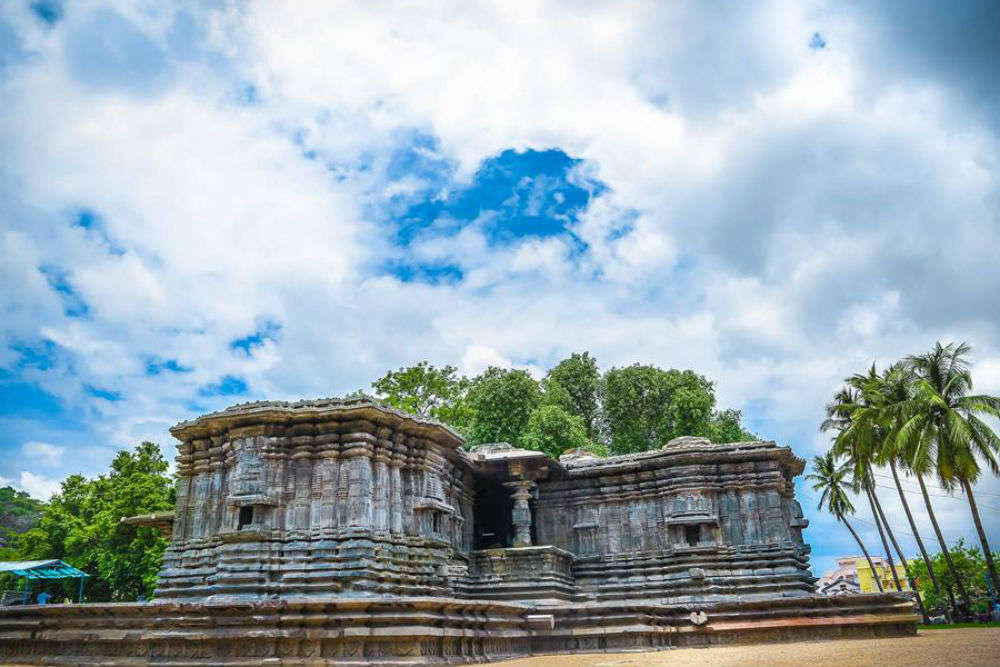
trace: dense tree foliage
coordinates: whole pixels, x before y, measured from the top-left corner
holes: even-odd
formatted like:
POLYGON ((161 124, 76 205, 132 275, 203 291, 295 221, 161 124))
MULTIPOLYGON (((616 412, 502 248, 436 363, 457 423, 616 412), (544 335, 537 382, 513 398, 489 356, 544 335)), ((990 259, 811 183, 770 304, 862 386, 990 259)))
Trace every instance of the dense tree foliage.
POLYGON ((482 375, 474 379, 467 398, 472 412, 472 420, 469 436, 472 443, 507 442, 520 447, 531 413, 542 405, 542 389, 527 371, 491 367, 482 375))
POLYGON ((757 436, 743 427, 741 410, 735 409, 725 409, 714 412, 710 422, 707 435, 713 442, 722 443, 740 442, 758 440, 757 436))
POLYGON ((388 372, 372 384, 378 398, 385 403, 404 411, 425 417, 432 417, 445 421, 451 416, 450 410, 459 399, 463 398, 468 386, 468 380, 457 375, 457 368, 449 365, 439 368, 431 365, 425 360, 416 365, 388 372))
MULTIPOLYGON (((91 575, 85 582, 84 597, 92 601, 125 601, 152 594, 166 541, 155 529, 122 525, 119 521, 124 517, 172 509, 174 502, 174 486, 167 472, 167 463, 156 444, 145 441, 133 451, 118 451, 108 473, 92 479, 72 474, 62 482, 61 492, 53 497, 42 513, 37 525, 20 536, 17 557, 24 559, 60 558, 91 575)), ((59 595, 75 596, 76 582, 55 582, 46 585, 59 595)))
POLYGON ((637 365, 600 372, 595 358, 585 352, 574 354, 553 366, 539 383, 527 371, 492 367, 472 379, 460 376, 452 365, 438 368, 426 362, 389 372, 372 384, 379 399, 400 409, 436 418, 459 431, 471 445, 499 441, 508 442, 516 446, 541 449, 556 457, 567 449, 581 447, 597 452, 628 453, 654 448, 679 435, 700 435, 721 443, 756 439, 742 425, 739 410, 715 410, 714 384, 692 371, 665 370, 652 366, 637 365), (580 439, 578 427, 582 425, 584 438, 580 439))
MULTIPOLYGON (((960 589, 968 591, 972 598, 972 612, 981 613, 988 611, 988 571, 986 559, 979 548, 972 546, 967 546, 961 538, 957 543, 949 546, 948 551, 952 562, 950 568, 941 551, 930 558, 931 568, 930 573, 924 559, 915 559, 908 562, 907 567, 916 581, 918 589, 928 609, 948 609, 949 597, 958 597, 960 589), (937 587, 932 583, 937 580, 937 587), (961 584, 956 580, 956 575, 961 584)), ((996 560, 1000 554, 993 553, 996 560)))
POLYGON ((739 423, 740 413, 734 410, 715 412, 714 384, 691 370, 665 370, 649 365, 635 364, 624 368, 612 368, 604 374, 601 384, 604 423, 611 452, 618 454, 642 451, 659 446, 676 437, 690 435, 709 437, 718 442, 726 442, 755 439, 753 435, 742 428, 739 423))
POLYGON ((540 451, 557 458, 566 450, 575 449, 589 449, 593 446, 587 435, 584 420, 580 417, 569 413, 558 405, 543 405, 533 411, 530 416, 521 443, 523 447, 540 451))
POLYGON ((547 394, 552 397, 549 402, 560 406, 569 414, 580 418, 583 422, 587 438, 593 440, 597 434, 599 423, 599 402, 600 374, 595 358, 585 352, 581 354, 575 352, 568 358, 561 361, 549 371, 544 382, 547 386, 547 394))

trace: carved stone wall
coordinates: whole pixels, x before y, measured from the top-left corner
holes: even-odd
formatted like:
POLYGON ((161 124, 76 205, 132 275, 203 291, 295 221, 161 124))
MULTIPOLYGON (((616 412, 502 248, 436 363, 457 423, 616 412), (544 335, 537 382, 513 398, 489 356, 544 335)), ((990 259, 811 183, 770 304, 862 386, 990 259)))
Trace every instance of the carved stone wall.
POLYGON ((552 546, 534 546, 517 548, 474 551, 471 555, 470 580, 462 592, 463 596, 478 599, 533 601, 565 601, 575 598, 579 592, 573 577, 573 554, 552 546))
POLYGON ((536 511, 538 542, 552 544, 575 554, 574 573, 579 589, 598 599, 646 597, 681 602, 811 594, 812 577, 808 567, 808 548, 803 544, 801 530, 807 525, 795 497, 791 478, 802 471, 803 462, 770 441, 717 446, 697 438, 684 438, 660 451, 605 459, 571 459, 564 462, 566 477, 540 482, 536 511))
POLYGON ((179 486, 172 540, 164 558, 157 595, 165 599, 356 594, 430 595, 450 593, 446 567, 472 548, 472 476, 457 450, 461 441, 446 429, 364 404, 301 403, 288 405, 269 403, 240 406, 172 429, 180 440, 178 463, 179 486))
MULTIPOLYGON (((682 438, 655 452, 607 458, 567 457, 561 464, 536 453, 496 446, 477 457, 460 451, 461 440, 446 427, 364 402, 305 401, 291 404, 268 402, 241 405, 176 426, 172 431, 179 439, 178 496, 172 538, 161 570, 159 596, 166 599, 239 598, 347 595, 478 595, 491 589, 492 566, 505 561, 472 554, 476 479, 491 479, 494 488, 509 489, 514 501, 510 524, 516 546, 551 546, 568 553, 574 564, 566 577, 538 570, 536 586, 508 583, 504 599, 538 599, 540 585, 563 597, 582 594, 584 599, 654 598, 677 602, 810 594, 808 551, 801 538, 805 523, 791 482, 804 463, 771 441, 718 446, 698 438, 682 438)), ((519 568, 518 577, 530 576, 531 568, 519 568)))

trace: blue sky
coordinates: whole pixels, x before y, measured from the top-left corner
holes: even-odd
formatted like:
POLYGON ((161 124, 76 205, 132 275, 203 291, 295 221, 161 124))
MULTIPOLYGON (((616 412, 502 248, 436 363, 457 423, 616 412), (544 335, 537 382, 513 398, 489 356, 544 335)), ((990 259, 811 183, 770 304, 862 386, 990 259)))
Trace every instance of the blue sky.
MULTIPOLYGON (((537 375, 573 351, 590 350, 604 367, 639 362, 697 370, 716 381, 721 406, 741 408, 753 430, 808 457, 828 445, 817 429, 824 404, 846 374, 930 347, 936 339, 971 341, 978 388, 1000 394, 1000 205, 1000 87, 996 3, 609 3, 585 7, 544 2, 333 7, 323 3, 119 3, 15 0, 0 4, 0 458, 0 480, 46 497, 67 473, 103 471, 116 450, 149 438, 171 449, 170 424, 244 400, 338 395, 367 385, 386 370, 425 359, 475 373, 492 363, 526 368, 537 375)), ((854 547, 803 489, 817 574, 854 547)), ((949 538, 973 535, 963 501, 942 496, 937 503, 949 538)), ((1000 483, 989 477, 979 485, 989 531, 1000 542, 1000 483)), ((863 511, 858 522, 869 542, 874 537, 863 511)))

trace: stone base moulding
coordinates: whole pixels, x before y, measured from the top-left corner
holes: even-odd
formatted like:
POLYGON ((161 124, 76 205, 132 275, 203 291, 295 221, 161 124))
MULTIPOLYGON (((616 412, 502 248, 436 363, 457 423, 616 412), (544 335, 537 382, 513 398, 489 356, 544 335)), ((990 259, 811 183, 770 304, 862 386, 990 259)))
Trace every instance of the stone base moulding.
POLYGON ((24 606, 0 610, 0 664, 101 666, 168 665, 172 667, 276 665, 289 666, 383 666, 486 662, 539 653, 628 650, 841 637, 914 636, 919 619, 905 593, 832 597, 816 596, 748 602, 709 603, 702 605, 607 603, 597 602, 539 606, 446 598, 343 598, 226 603, 222 602, 24 606))

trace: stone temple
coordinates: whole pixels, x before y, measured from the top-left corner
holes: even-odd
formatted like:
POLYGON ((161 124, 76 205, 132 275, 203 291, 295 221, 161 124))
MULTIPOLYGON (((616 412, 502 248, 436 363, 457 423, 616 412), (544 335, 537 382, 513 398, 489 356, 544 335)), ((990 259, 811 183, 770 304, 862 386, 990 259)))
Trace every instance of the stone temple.
POLYGON ((715 445, 702 438, 678 438, 657 451, 605 458, 572 452, 555 461, 542 453, 498 444, 464 450, 461 437, 445 426, 366 401, 250 402, 179 424, 170 431, 180 441, 176 513, 127 519, 171 532, 155 599, 149 603, 31 606, 0 611, 0 659, 23 664, 308 665, 414 665, 445 662, 467 663, 545 652, 614 650, 793 639, 914 634, 919 619, 907 594, 820 596, 814 593, 804 519, 792 484, 805 462, 771 441, 715 445))

